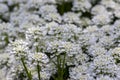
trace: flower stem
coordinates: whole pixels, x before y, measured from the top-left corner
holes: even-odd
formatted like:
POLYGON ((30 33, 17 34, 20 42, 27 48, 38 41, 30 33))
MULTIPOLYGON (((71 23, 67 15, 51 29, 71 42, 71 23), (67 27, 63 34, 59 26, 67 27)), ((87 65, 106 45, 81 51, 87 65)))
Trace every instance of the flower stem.
POLYGON ((63 59, 61 55, 57 56, 57 66, 58 70, 57 68, 58 72, 58 78, 55 80, 64 80, 64 76, 62 75, 64 75, 64 71, 66 60, 65 61, 66 57, 66 55, 65 53, 63 59))
POLYGON ((30 74, 25 64, 24 59, 25 58, 21 58, 21 61, 25 70, 29 80, 32 80, 31 72, 30 74))
POLYGON ((64 0, 62 0, 62 5, 63 3, 61 10, 61 14, 65 13, 64 12, 64 0))
POLYGON ((38 76, 39 80, 41 80, 40 72, 41 68, 40 69, 39 61, 37 62, 37 66, 38 76))
POLYGON ((64 54, 64 57, 62 67, 62 75, 64 75, 64 71, 66 60, 66 54, 64 54))

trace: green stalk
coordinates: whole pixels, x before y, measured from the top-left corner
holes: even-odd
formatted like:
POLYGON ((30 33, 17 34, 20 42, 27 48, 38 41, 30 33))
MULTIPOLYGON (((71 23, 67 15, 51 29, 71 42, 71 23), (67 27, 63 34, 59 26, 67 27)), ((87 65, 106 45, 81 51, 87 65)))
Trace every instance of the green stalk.
POLYGON ((62 71, 61 64, 62 66, 61 54, 59 57, 59 80, 62 80, 62 74, 61 69, 62 71))
POLYGON ((57 56, 57 62, 58 74, 58 78, 55 80, 65 80, 63 79, 64 71, 65 63, 66 59, 65 61, 66 55, 65 53, 63 58, 62 60, 61 55, 57 56))
POLYGON ((65 53, 64 55, 61 66, 61 77, 60 75, 61 79, 59 80, 63 80, 64 71, 65 63, 66 59, 65 61, 66 55, 65 53))
POLYGON ((64 57, 62 67, 62 75, 64 75, 64 70, 66 59, 66 54, 64 54, 64 57))
POLYGON ((40 74, 41 68, 39 64, 39 60, 37 63, 37 68, 38 76, 39 80, 41 80, 41 78, 40 74))
POLYGON ((64 0, 63 0, 62 11, 62 15, 64 12, 64 0))
POLYGON ((60 55, 58 55, 57 58, 57 65, 58 77, 56 80, 59 79, 60 69, 60 62, 59 61, 60 55))
MULTIPOLYGON (((41 80, 41 78, 40 74, 41 68, 39 64, 39 61, 37 61, 37 67, 38 79, 41 80)), ((37 45, 36 48, 36 52, 39 52, 39 49, 37 45)), ((36 39, 36 42, 38 42, 38 39, 36 39)))
POLYGON ((56 54, 57 60, 56 62, 52 61, 52 58, 51 60, 55 65, 57 69, 58 76, 57 77, 53 76, 54 80, 64 80, 64 76, 63 76, 65 72, 64 71, 65 66, 66 62, 66 54, 64 54, 62 59, 62 55, 57 55, 56 54))
POLYGON ((24 59, 25 58, 21 58, 21 61, 25 70, 29 80, 32 80, 31 72, 30 74, 25 64, 24 59))

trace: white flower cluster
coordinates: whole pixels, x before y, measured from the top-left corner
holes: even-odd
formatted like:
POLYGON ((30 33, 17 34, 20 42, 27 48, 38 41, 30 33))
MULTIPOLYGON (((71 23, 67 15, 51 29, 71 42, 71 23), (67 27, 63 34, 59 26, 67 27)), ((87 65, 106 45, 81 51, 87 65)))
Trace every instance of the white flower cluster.
POLYGON ((63 80, 120 80, 120 0, 0 0, 0 73, 3 75, 0 75, 0 80, 28 80, 27 75, 22 65, 23 63, 28 68, 29 72, 31 72, 33 80, 38 80, 38 74, 36 66, 41 68, 39 71, 41 76, 41 80, 55 80, 54 78, 58 77, 60 72, 57 68, 55 63, 60 62, 58 67, 61 69, 61 65, 66 69, 63 69, 64 74, 62 74, 64 78, 63 80))
POLYGON ((85 0, 74 0, 73 3, 73 11, 79 10, 78 11, 80 10, 84 12, 87 11, 89 11, 92 6, 93 5, 89 2, 91 1, 85 0))
POLYGON ((43 63, 48 63, 49 61, 47 56, 43 53, 33 53, 35 54, 31 54, 31 57, 36 61, 43 63))

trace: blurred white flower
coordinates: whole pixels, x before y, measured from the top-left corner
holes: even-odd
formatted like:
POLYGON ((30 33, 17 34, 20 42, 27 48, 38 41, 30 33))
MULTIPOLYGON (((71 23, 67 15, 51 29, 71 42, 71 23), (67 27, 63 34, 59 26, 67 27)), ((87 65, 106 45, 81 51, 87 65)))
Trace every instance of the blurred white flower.
POLYGON ((61 23, 62 19, 60 15, 61 14, 55 13, 49 13, 49 14, 44 16, 44 19, 48 21, 54 21, 60 23, 61 23))
POLYGON ((98 79, 95 80, 117 80, 115 79, 114 79, 109 76, 100 75, 102 76, 96 78, 98 79))
POLYGON ((101 3, 103 5, 108 8, 110 8, 115 9, 116 7, 116 3, 112 0, 102 0, 101 3))
POLYGON ((82 14, 78 13, 77 14, 72 12, 67 12, 69 13, 65 13, 63 16, 63 21, 67 23, 80 23, 80 15, 82 14))
POLYGON ((15 57, 21 58, 27 55, 29 51, 28 46, 27 47, 28 43, 27 42, 19 39, 20 40, 17 40, 11 43, 10 46, 11 51, 10 52, 11 54, 17 56, 15 57))
POLYGON ((96 73, 101 74, 107 74, 107 73, 112 76, 116 75, 118 70, 119 70, 119 69, 115 63, 115 62, 112 56, 108 55, 100 55, 96 57, 93 62, 93 66, 95 67, 96 73))
POLYGON ((57 13, 57 9, 55 5, 43 5, 45 6, 41 6, 39 9, 39 13, 40 13, 42 17, 44 17, 50 13, 57 13))
POLYGON ((110 52, 113 57, 116 61, 116 64, 118 59, 119 61, 120 57, 120 47, 116 47, 112 50, 110 50, 110 52))
POLYGON ((5 4, 0 3, 0 14, 4 14, 9 10, 7 5, 5 4))
POLYGON ((81 11, 86 12, 84 11, 89 11, 89 10, 92 6, 90 2, 91 1, 85 0, 74 0, 73 2, 73 6, 72 10, 75 11, 81 11))
POLYGON ((92 18, 93 23, 96 25, 103 25, 107 24, 111 22, 112 16, 111 14, 107 12, 107 13, 102 14, 102 13, 97 15, 92 18))
POLYGON ((45 63, 45 64, 49 62, 49 60, 46 54, 39 52, 35 52, 37 53, 32 53, 31 56, 32 59, 41 63, 45 63))
POLYGON ((107 12, 106 8, 102 5, 97 5, 92 8, 91 13, 95 15, 102 14, 105 12, 107 12))

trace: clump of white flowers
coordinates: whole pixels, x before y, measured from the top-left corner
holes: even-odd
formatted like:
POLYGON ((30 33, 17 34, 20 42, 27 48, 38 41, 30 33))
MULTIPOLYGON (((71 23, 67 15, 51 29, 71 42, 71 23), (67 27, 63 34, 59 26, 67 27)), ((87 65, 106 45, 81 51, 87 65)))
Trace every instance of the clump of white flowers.
POLYGON ((81 13, 77 13, 76 15, 76 13, 68 12, 69 13, 65 13, 63 16, 63 18, 64 22, 69 23, 80 23, 81 22, 79 16, 80 18, 81 13))
POLYGON ((73 11, 81 11, 86 12, 84 11, 89 11, 92 6, 90 2, 91 1, 85 0, 74 0, 73 3, 73 11))
POLYGON ((111 50, 110 51, 111 56, 112 55, 116 62, 117 63, 119 63, 120 58, 119 60, 120 54, 120 48, 118 47, 115 48, 111 50))
POLYGON ((0 80, 120 80, 120 0, 0 0, 0 75, 0 80))
POLYGON ((0 3, 0 14, 3 14, 7 12, 8 10, 8 6, 6 4, 0 3))
POLYGON ((100 75, 101 74, 108 74, 110 76, 116 76, 117 74, 118 69, 119 71, 119 67, 116 66, 118 65, 116 65, 114 60, 113 57, 112 57, 109 55, 100 55, 93 60, 93 64, 95 68, 94 67, 96 74, 100 75))
POLYGON ((27 42, 26 42, 22 40, 18 40, 14 41, 11 45, 11 47, 12 49, 10 53, 13 54, 19 58, 20 56, 20 58, 26 56, 27 55, 29 50, 28 49, 27 44, 28 46, 27 42))
POLYGON ((33 53, 35 54, 31 54, 32 59, 39 62, 44 63, 48 63, 49 61, 48 57, 43 53, 33 53))

